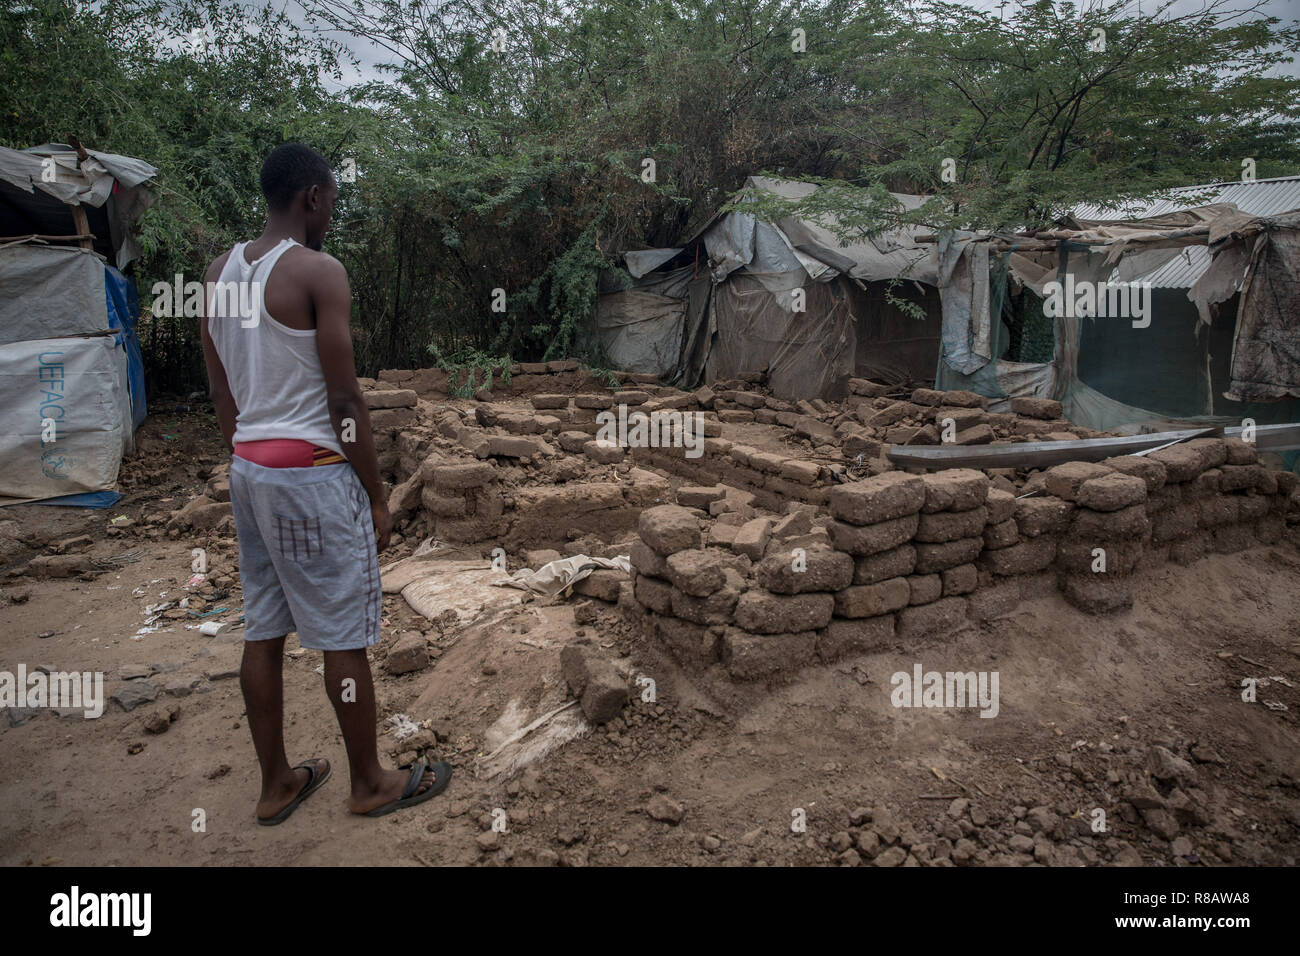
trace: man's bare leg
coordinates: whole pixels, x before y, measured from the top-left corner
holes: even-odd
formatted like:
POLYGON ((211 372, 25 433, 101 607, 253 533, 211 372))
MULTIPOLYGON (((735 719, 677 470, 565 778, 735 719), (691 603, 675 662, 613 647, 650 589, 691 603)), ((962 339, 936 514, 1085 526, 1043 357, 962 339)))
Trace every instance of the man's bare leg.
POLYGON ((240 684, 244 699, 247 719, 261 769, 262 787, 255 814, 262 819, 269 819, 285 808, 299 794, 309 781, 310 775, 306 769, 294 769, 289 766, 284 748, 283 727, 283 649, 285 639, 283 635, 276 638, 254 641, 245 641, 240 672, 240 684))
MULTIPOLYGON (((324 652, 326 690, 335 710, 348 755, 351 780, 349 807, 354 813, 365 813, 400 797, 410 778, 410 772, 398 770, 384 770, 378 761, 376 727, 377 715, 372 677, 365 649, 324 652)), ((433 773, 426 772, 416 792, 421 794, 435 783, 433 773)))

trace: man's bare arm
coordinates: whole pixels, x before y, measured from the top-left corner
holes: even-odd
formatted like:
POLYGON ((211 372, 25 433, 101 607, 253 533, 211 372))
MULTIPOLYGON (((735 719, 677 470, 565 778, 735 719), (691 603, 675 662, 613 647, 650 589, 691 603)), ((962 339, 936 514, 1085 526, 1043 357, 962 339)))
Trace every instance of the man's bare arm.
POLYGON ((318 353, 325 381, 330 418, 344 454, 349 460, 369 495, 379 551, 386 549, 391 523, 388 515, 386 495, 380 473, 367 406, 356 378, 350 326, 350 289, 345 268, 333 257, 322 255, 322 267, 314 273, 320 278, 313 282, 312 296, 316 319, 318 353))
POLYGON ((211 264, 205 278, 205 293, 199 318, 202 345, 210 392, 224 441, 228 449, 233 451, 233 435, 235 430, 238 410, 229 386, 227 376, 209 332, 207 314, 207 290, 211 289, 220 276, 226 259, 225 254, 211 264))

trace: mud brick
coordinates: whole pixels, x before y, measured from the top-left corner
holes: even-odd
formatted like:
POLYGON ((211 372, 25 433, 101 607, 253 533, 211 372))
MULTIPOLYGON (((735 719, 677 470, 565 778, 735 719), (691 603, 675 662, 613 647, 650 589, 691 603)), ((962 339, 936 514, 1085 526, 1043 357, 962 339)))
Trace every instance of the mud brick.
POLYGON ((854 525, 870 525, 914 514, 920 511, 925 501, 925 484, 920 477, 898 472, 888 472, 857 482, 835 486, 830 493, 830 510, 836 518, 854 525))
POLYGON ((778 413, 766 408, 753 410, 754 417, 754 421, 759 424, 769 425, 778 424, 778 413))
POLYGON ((585 445, 592 439, 588 433, 581 431, 563 431, 558 434, 556 441, 564 451, 572 453, 581 453, 585 445))
POLYGON ((1155 491, 1148 491, 1147 510, 1152 514, 1175 507, 1183 502, 1183 484, 1167 484, 1155 491))
POLYGON ((774 634, 820 629, 830 621, 834 610, 834 597, 827 593, 812 593, 789 596, 776 595, 763 590, 750 590, 741 595, 735 609, 735 623, 747 631, 762 634, 774 634))
POLYGON ((1254 489, 1262 494, 1269 495, 1273 495, 1278 493, 1278 484, 1276 476, 1281 473, 1273 472, 1267 468, 1261 467, 1257 475, 1257 482, 1254 489))
POLYGON ((492 465, 485 463, 467 463, 461 464, 436 466, 430 471, 434 486, 440 490, 465 489, 485 486, 494 481, 497 473, 492 465))
POLYGON ((916 563, 916 549, 911 543, 906 543, 889 550, 855 558, 854 585, 873 584, 890 578, 908 575, 914 570, 916 563))
POLYGON ((389 650, 384 662, 384 668, 389 674, 400 675, 424 669, 428 666, 429 660, 426 641, 423 634, 405 634, 397 640, 389 650))
POLYGON ((1167 471, 1163 463, 1148 456, 1125 455, 1105 459, 1101 464, 1119 473, 1140 478, 1144 481, 1149 495, 1163 487, 1167 479, 1167 471))
POLYGON ((802 556, 803 571, 794 570, 795 558, 787 549, 769 549, 769 554, 757 565, 756 580, 760 585, 777 594, 796 594, 817 591, 837 591, 850 585, 854 574, 853 558, 842 551, 826 549, 805 549, 802 556))
POLYGON ((698 549, 690 549, 674 553, 667 558, 668 578, 674 586, 690 596, 707 597, 722 588, 725 582, 724 566, 714 553, 698 549))
POLYGON ((1068 532, 1072 535, 1089 540, 1142 537, 1148 534, 1150 529, 1150 522, 1144 505, 1135 505, 1113 512, 1100 512, 1087 509, 1077 509, 1068 532))
POLYGON ((984 547, 989 550, 994 550, 1009 547, 1019 542, 1020 538, 1018 527, 1014 519, 1010 519, 996 524, 990 524, 986 526, 983 535, 984 547))
POLYGON ((946 597, 967 594, 975 590, 978 582, 978 570, 976 564, 972 563, 948 569, 942 572, 941 576, 942 584, 942 596, 946 597))
POLYGON ((799 417, 792 427, 796 436, 808 439, 815 444, 830 444, 835 442, 837 437, 832 427, 810 416, 805 415, 799 417))
POLYGON ((1089 614, 1099 614, 1110 613, 1131 608, 1133 597, 1131 577, 1114 577, 1105 575, 1085 573, 1081 574, 1063 574, 1060 581, 1062 594, 1071 605, 1089 614))
POLYGON ((1268 514, 1270 507, 1270 498, 1262 495, 1251 494, 1238 496, 1238 521, 1244 524, 1264 517, 1268 514))
POLYGON ((602 410, 611 408, 618 402, 613 394, 580 394, 573 397, 573 404, 578 408, 602 410))
POLYGON ((1052 399, 1023 397, 1015 397, 1010 400, 1010 409, 1013 414, 1022 415, 1036 419, 1047 420, 1060 419, 1063 415, 1063 408, 1061 402, 1052 399))
POLYGON ((564 360, 552 360, 546 362, 546 372, 553 374, 571 372, 576 372, 579 368, 579 363, 575 360, 566 359, 564 360))
POLYGON ((1222 471, 1217 468, 1209 468, 1190 481, 1183 485, 1184 500, 1201 499, 1218 495, 1221 489, 1222 471))
POLYGON ((367 408, 373 410, 381 409, 415 407, 418 401, 418 394, 413 389, 386 389, 370 391, 363 393, 367 408))
POLYGON ((568 409, 570 398, 568 395, 555 394, 540 394, 531 396, 529 400, 530 404, 536 409, 568 409))
POLYGON ((925 637, 950 636, 967 623, 968 603, 966 597, 950 597, 925 605, 907 608, 898 612, 896 634, 899 639, 908 640, 925 637))
POLYGON ((985 397, 969 390, 951 390, 944 392, 943 404, 958 407, 987 409, 989 400, 985 397))
POLYGON ((693 400, 703 409, 712 409, 716 401, 716 392, 707 386, 703 386, 692 393, 693 400))
POLYGON ((1253 524, 1233 524, 1214 528, 1211 535, 1211 549, 1217 553, 1233 553, 1253 547, 1258 543, 1253 524))
POLYGON ((868 618, 835 619, 823 630, 819 632, 816 645, 817 655, 823 663, 829 663, 851 654, 860 654, 878 650, 886 646, 894 639, 895 619, 892 613, 868 618))
POLYGON ((910 576, 906 579, 909 587, 909 605, 919 605, 931 603, 937 600, 942 596, 943 584, 940 574, 934 573, 910 576))
POLYGON ((1239 520, 1239 503, 1236 497, 1224 495, 1215 495, 1203 499, 1199 502, 1200 512, 1200 524, 1206 528, 1214 528, 1222 525, 1234 523, 1239 520))
POLYGON ((1089 479, 1083 482, 1077 490, 1076 502, 1081 507, 1104 512, 1113 512, 1129 506, 1145 502, 1147 495, 1147 485, 1141 477, 1112 473, 1102 477, 1089 479))
POLYGON ((946 428, 950 420, 956 433, 960 433, 977 426, 989 424, 989 415, 979 408, 968 408, 945 406, 934 410, 933 419, 936 426, 940 428, 946 428))
POLYGON ((719 421, 729 424, 741 424, 755 421, 755 415, 753 411, 742 409, 722 409, 717 412, 719 421))
POLYGON ((980 424, 959 432, 956 436, 954 443, 959 446, 965 446, 991 443, 997 437, 988 424, 980 424))
POLYGON ((910 400, 915 404, 928 407, 935 407, 942 403, 944 395, 942 391, 924 388, 918 388, 912 394, 910 400))
POLYGON ((910 586, 907 578, 899 577, 868 585, 856 585, 845 588, 834 595, 834 614, 839 617, 850 618, 867 618, 889 613, 907 606, 910 599, 910 586))
POLYGON ((1258 462, 1258 452, 1255 445, 1244 441, 1239 438, 1223 438, 1226 458, 1224 464, 1235 465, 1249 465, 1258 462))
POLYGON ((811 515, 807 510, 800 509, 789 514, 777 521, 771 528, 771 537, 775 540, 781 541, 808 534, 813 530, 811 515))
POLYGON ((636 601, 645 607, 660 614, 670 614, 672 610, 672 586, 666 581, 638 574, 634 580, 634 594, 636 601))
POLYGON ((880 456, 882 447, 881 442, 873 438, 867 431, 857 431, 849 434, 844 437, 841 447, 846 458, 853 459, 860 455, 867 459, 874 459, 880 456))
POLYGON ((918 513, 865 526, 858 526, 839 521, 832 522, 827 528, 835 548, 855 556, 862 556, 886 551, 911 540, 915 534, 919 521, 918 513))
POLYGON ((756 635, 729 627, 721 638, 721 659, 731 678, 737 681, 750 681, 792 674, 799 669, 815 662, 817 633, 812 630, 800 632, 756 635))
POLYGON ((942 571, 974 561, 983 549, 982 537, 972 537, 944 543, 918 543, 914 545, 917 556, 915 568, 916 573, 930 573, 942 571))
POLYGON ((922 511, 928 514, 945 511, 960 512, 970 511, 984 504, 989 494, 990 484, 988 477, 982 472, 971 469, 948 469, 921 477, 926 491, 922 511))
POLYGON ((1260 476, 1266 473, 1264 468, 1256 464, 1242 465, 1234 465, 1226 464, 1220 467, 1221 476, 1218 489, 1223 492, 1235 492, 1257 487, 1260 480, 1260 476))
POLYGON ((1016 500, 1015 521, 1021 537, 1032 538, 1042 535, 1059 533, 1068 527, 1074 508, 1070 502, 1051 496, 1036 496, 1016 500))
POLYGON ((642 511, 638 521, 638 532, 642 540, 658 553, 665 556, 679 551, 700 547, 700 528, 697 518, 687 509, 673 505, 662 505, 642 511))
POLYGON ((654 618, 653 625, 655 636, 666 645, 674 658, 684 665, 702 669, 716 662, 719 657, 719 640, 713 629, 669 616, 658 615, 654 618))
POLYGON ((546 443, 537 438, 502 436, 490 436, 488 440, 488 455, 496 457, 507 457, 528 460, 545 453, 547 449, 546 443))
POLYGON ((765 518, 751 520, 740 526, 731 545, 733 550, 754 560, 761 560, 771 535, 772 522, 765 518))
MULTIPOLYGON (((597 421, 598 411, 587 409, 576 408, 569 412, 569 422, 574 425, 594 425, 597 421)), ((629 428, 634 427, 634 417, 629 414, 629 428)))
POLYGON ((1225 439, 1208 437, 1189 440, 1183 444, 1189 448, 1200 452, 1203 456, 1206 468, 1217 468, 1227 463, 1227 445, 1225 439))
POLYGON ((389 431, 410 426, 415 420, 415 409, 408 407, 395 407, 393 408, 380 408, 370 411, 370 420, 372 428, 375 432, 389 431))
POLYGON ((704 597, 691 595, 674 587, 671 594, 671 608, 674 616, 701 625, 720 625, 729 623, 740 594, 740 588, 733 583, 725 586, 704 597))
POLYGON ((1152 518, 1152 542, 1158 544, 1167 543, 1184 537, 1197 530, 1200 524, 1200 508, 1195 504, 1180 504, 1160 512, 1152 518))
POLYGON ((726 488, 721 486, 708 487, 690 486, 683 486, 678 489, 677 496, 678 504, 684 507, 707 510, 710 504, 726 497, 726 488))
POLYGON ((1270 470, 1269 474, 1275 479, 1280 494, 1290 495, 1294 493, 1300 485, 1300 476, 1293 472, 1270 470))
POLYGON ((1045 472, 1045 486, 1048 494, 1069 502, 1075 501, 1080 487, 1088 480, 1103 477, 1113 472, 1104 465, 1089 462, 1073 461, 1052 467, 1045 472))
POLYGON ((469 514, 469 502, 463 494, 440 495, 433 486, 425 486, 421 492, 420 498, 423 508, 432 515, 439 518, 454 518, 463 517, 469 514))
POLYGON ((598 569, 575 583, 573 589, 575 593, 594 598, 610 603, 615 603, 618 599, 621 584, 627 580, 627 576, 620 571, 612 569, 598 569))
POLYGON ((988 525, 999 524, 1013 518, 1016 507, 1016 500, 1013 493, 991 487, 985 502, 988 512, 988 525))
POLYGON ((1090 542, 1071 538, 1061 542, 1058 549, 1057 564, 1063 571, 1082 574, 1101 573, 1119 576, 1133 573, 1142 561, 1146 551, 1144 544, 1138 539, 1126 539, 1090 542), (1098 556, 1093 553, 1097 549, 1104 551, 1105 572, 1092 570, 1098 556))
POLYGON ((1021 578, 1003 579, 989 587, 981 588, 970 595, 968 599, 968 612, 971 619, 982 623, 1014 611, 1022 601, 1020 584, 1021 578))
POLYGON ((918 542, 935 543, 982 536, 987 520, 987 508, 980 506, 971 510, 961 511, 941 512, 921 515, 914 540, 918 542))
POLYGON ((785 479, 807 485, 811 485, 815 483, 820 475, 820 466, 813 462, 804 461, 797 459, 789 459, 783 463, 780 474, 785 479))
POLYGON ((634 570, 641 575, 647 575, 663 579, 668 579, 669 575, 666 558, 656 552, 642 541, 634 540, 629 549, 629 560, 634 570))
POLYGON ((1051 565, 1057 554, 1057 539, 1053 536, 1040 536, 1006 548, 984 552, 979 558, 979 566, 998 576, 1020 575, 1043 570, 1051 565))
POLYGON ((866 379, 850 378, 848 382, 848 387, 851 394, 873 397, 885 395, 890 391, 891 386, 870 381, 866 379))
MULTIPOLYGON (((1194 479, 1209 467, 1206 455, 1200 450, 1191 447, 1188 442, 1150 452, 1146 457, 1165 465, 1168 483, 1184 483, 1194 479)), ((1224 453, 1226 459, 1226 448, 1224 453)))

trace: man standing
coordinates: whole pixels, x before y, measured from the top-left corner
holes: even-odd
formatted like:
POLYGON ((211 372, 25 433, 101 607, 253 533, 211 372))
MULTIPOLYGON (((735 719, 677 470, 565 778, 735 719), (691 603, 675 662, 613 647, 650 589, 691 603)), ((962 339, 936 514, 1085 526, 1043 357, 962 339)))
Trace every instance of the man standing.
POLYGON ((350 290, 345 267, 321 249, 339 190, 326 160, 308 147, 288 143, 273 150, 261 170, 261 187, 267 203, 267 223, 260 238, 236 245, 209 266, 202 342, 212 396, 225 443, 233 450, 229 488, 238 537, 246 627, 240 684, 263 780, 255 818, 262 825, 279 824, 330 777, 330 763, 321 757, 290 768, 284 749, 282 664, 285 635, 295 630, 303 647, 323 651, 326 688, 344 737, 351 777, 350 811, 374 817, 423 802, 446 789, 452 770, 448 764, 417 762, 410 772, 383 770, 377 756, 375 696, 366 650, 380 639, 381 596, 377 554, 387 547, 391 526, 367 409, 355 374, 350 329, 350 290))

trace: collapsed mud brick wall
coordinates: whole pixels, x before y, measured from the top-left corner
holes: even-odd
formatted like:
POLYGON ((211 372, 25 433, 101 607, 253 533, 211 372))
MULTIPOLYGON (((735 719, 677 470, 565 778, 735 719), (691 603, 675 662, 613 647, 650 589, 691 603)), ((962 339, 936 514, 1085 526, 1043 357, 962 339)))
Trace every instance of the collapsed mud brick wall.
POLYGON ((505 549, 526 558, 543 548, 571 554, 575 539, 591 554, 630 554, 633 575, 603 570, 578 585, 577 593, 614 603, 689 668, 721 668, 734 680, 768 679, 889 643, 929 639, 1005 614, 1027 599, 1057 593, 1087 613, 1105 613, 1129 607, 1142 576, 1166 562, 1188 565, 1207 555, 1274 543, 1300 518, 1296 475, 1277 470, 1240 440, 1199 439, 1139 456, 1063 464, 1043 471, 949 469, 931 474, 902 473, 882 454, 889 444, 986 444, 1100 437, 1063 419, 1059 402, 1017 398, 1006 415, 989 412, 987 399, 972 392, 907 389, 854 379, 846 402, 786 402, 766 394, 759 374, 686 392, 632 376, 599 376, 566 362, 515 366, 509 380, 470 400, 447 396, 448 376, 439 370, 387 371, 364 383, 384 476, 394 485, 389 506, 405 538, 505 549), (699 426, 696 444, 626 448, 601 439, 604 416, 686 416, 699 426))
POLYGON ((761 517, 720 535, 701 510, 665 505, 642 513, 631 555, 635 576, 622 601, 627 613, 643 622, 684 664, 703 667, 720 662, 736 680, 765 678, 890 643, 949 634, 968 622, 982 622, 1012 610, 1022 600, 1059 591, 1073 606, 1092 614, 1128 608, 1141 573, 1170 561, 1189 565, 1207 554, 1233 552, 1282 538, 1288 499, 1296 492, 1297 476, 1260 466, 1254 447, 1238 440, 1202 439, 1140 456, 1117 457, 1098 463, 1071 462, 1046 470, 1019 499, 978 470, 952 469, 921 476, 894 471, 831 488, 825 515, 801 511, 775 522, 761 517))

